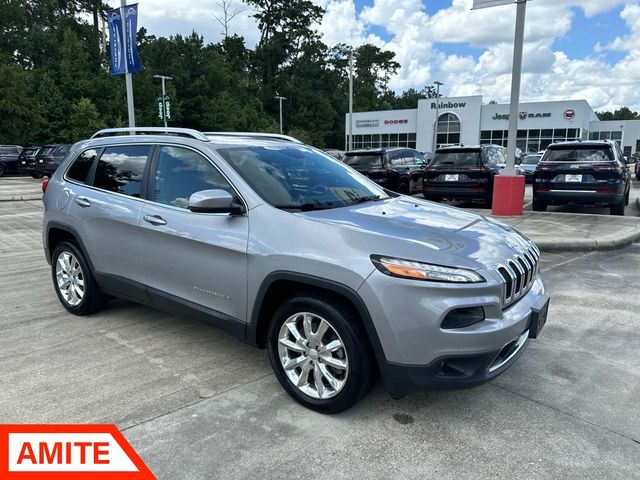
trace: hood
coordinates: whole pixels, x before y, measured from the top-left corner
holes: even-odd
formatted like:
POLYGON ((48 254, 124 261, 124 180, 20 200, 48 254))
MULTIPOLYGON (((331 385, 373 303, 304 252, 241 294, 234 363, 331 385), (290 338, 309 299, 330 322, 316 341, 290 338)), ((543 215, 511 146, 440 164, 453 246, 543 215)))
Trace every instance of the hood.
POLYGON ((410 197, 398 197, 381 201, 366 203, 340 208, 300 213, 309 220, 321 222, 354 232, 353 241, 357 241, 372 254, 386 255, 443 265, 477 269, 492 269, 497 264, 529 248, 531 242, 513 228, 482 216, 461 209, 410 197))

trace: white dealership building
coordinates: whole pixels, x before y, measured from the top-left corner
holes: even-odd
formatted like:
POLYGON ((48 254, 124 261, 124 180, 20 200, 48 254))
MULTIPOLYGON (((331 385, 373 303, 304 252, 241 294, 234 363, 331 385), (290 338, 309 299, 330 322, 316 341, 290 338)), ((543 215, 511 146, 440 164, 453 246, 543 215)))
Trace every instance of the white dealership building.
MULTIPOLYGON (((491 143, 506 146, 510 104, 484 103, 482 96, 444 98, 420 100, 416 109, 353 113, 353 149, 399 146, 415 148, 421 151, 434 151, 434 145, 474 145, 491 143), (434 133, 437 118, 437 138, 434 133)), ((543 150, 552 142, 580 139, 610 139, 619 143, 627 155, 640 150, 640 121, 599 121, 594 111, 585 99, 545 102, 521 103, 519 113, 517 147, 526 152, 543 150)), ((348 146, 349 116, 347 113, 345 132, 348 146)))

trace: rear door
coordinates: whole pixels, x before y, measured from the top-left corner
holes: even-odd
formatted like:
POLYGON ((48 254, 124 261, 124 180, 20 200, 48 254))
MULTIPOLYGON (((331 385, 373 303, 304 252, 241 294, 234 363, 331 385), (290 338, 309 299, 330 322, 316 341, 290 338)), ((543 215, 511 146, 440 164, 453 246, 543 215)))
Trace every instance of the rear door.
POLYGON ((432 186, 450 187, 457 188, 470 188, 479 186, 487 176, 486 169, 481 159, 481 152, 479 148, 477 149, 448 149, 437 152, 425 172, 424 178, 427 183, 432 186))
POLYGON ((423 182, 425 173, 426 163, 426 159, 418 152, 409 150, 408 159, 409 165, 408 167, 411 180, 410 184, 411 192, 422 192, 423 182))
POLYGON ((119 146, 108 146, 101 151, 97 149, 85 150, 74 162, 67 172, 65 178, 75 184, 69 191, 71 195, 69 216, 75 220, 74 228, 78 230, 90 257, 96 272, 111 281, 121 284, 134 282, 131 287, 142 287, 144 280, 144 269, 141 260, 141 235, 139 225, 139 220, 145 187, 144 177, 153 148, 150 144, 136 145, 130 144, 119 146))
POLYGON ((384 153, 380 152, 363 152, 346 156, 345 163, 382 186, 387 187, 389 182, 384 162, 384 153))
POLYGON ((249 224, 248 215, 231 216, 227 214, 194 213, 187 209, 189 197, 195 192, 212 189, 222 189, 238 196, 229 182, 206 155, 189 147, 170 145, 159 145, 153 163, 148 197, 150 201, 143 205, 139 223, 142 234, 142 251, 145 279, 152 301, 165 308, 176 301, 207 312, 212 316, 232 324, 237 320, 246 321, 247 255, 249 224))
POLYGON ((600 145, 586 144, 554 148, 549 148, 543 159, 538 165, 535 175, 535 183, 536 189, 559 190, 567 191, 598 192, 604 193, 608 190, 612 193, 620 190, 620 182, 626 183, 622 164, 618 161, 611 145, 604 144, 600 145))

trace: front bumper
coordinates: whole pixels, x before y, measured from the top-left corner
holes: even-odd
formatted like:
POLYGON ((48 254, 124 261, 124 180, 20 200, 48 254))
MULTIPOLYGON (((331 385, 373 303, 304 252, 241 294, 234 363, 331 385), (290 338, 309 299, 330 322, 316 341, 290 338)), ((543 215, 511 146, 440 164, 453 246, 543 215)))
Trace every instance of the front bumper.
POLYGON ((503 310, 501 284, 477 284, 461 285, 433 284, 397 279, 390 283, 388 277, 375 271, 358 292, 368 306, 384 352, 384 358, 378 358, 378 363, 387 391, 394 396, 402 396, 415 390, 428 389, 451 389, 471 387, 489 381, 502 373, 517 361, 529 343, 528 333, 533 309, 547 298, 541 280, 537 277, 529 291, 514 304, 503 310), (442 321, 452 309, 482 306, 485 312, 485 320, 464 328, 446 330, 441 328, 442 321), (517 343, 517 349, 511 350, 517 343))

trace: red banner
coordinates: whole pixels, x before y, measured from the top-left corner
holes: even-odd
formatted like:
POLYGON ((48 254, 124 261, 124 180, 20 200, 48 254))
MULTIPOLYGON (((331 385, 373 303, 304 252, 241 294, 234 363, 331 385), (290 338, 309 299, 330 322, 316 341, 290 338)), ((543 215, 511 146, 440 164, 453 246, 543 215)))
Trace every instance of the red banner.
POLYGON ((0 425, 0 479, 5 480, 73 480, 77 479, 90 480, 155 480, 155 477, 123 436, 114 425, 0 425))

